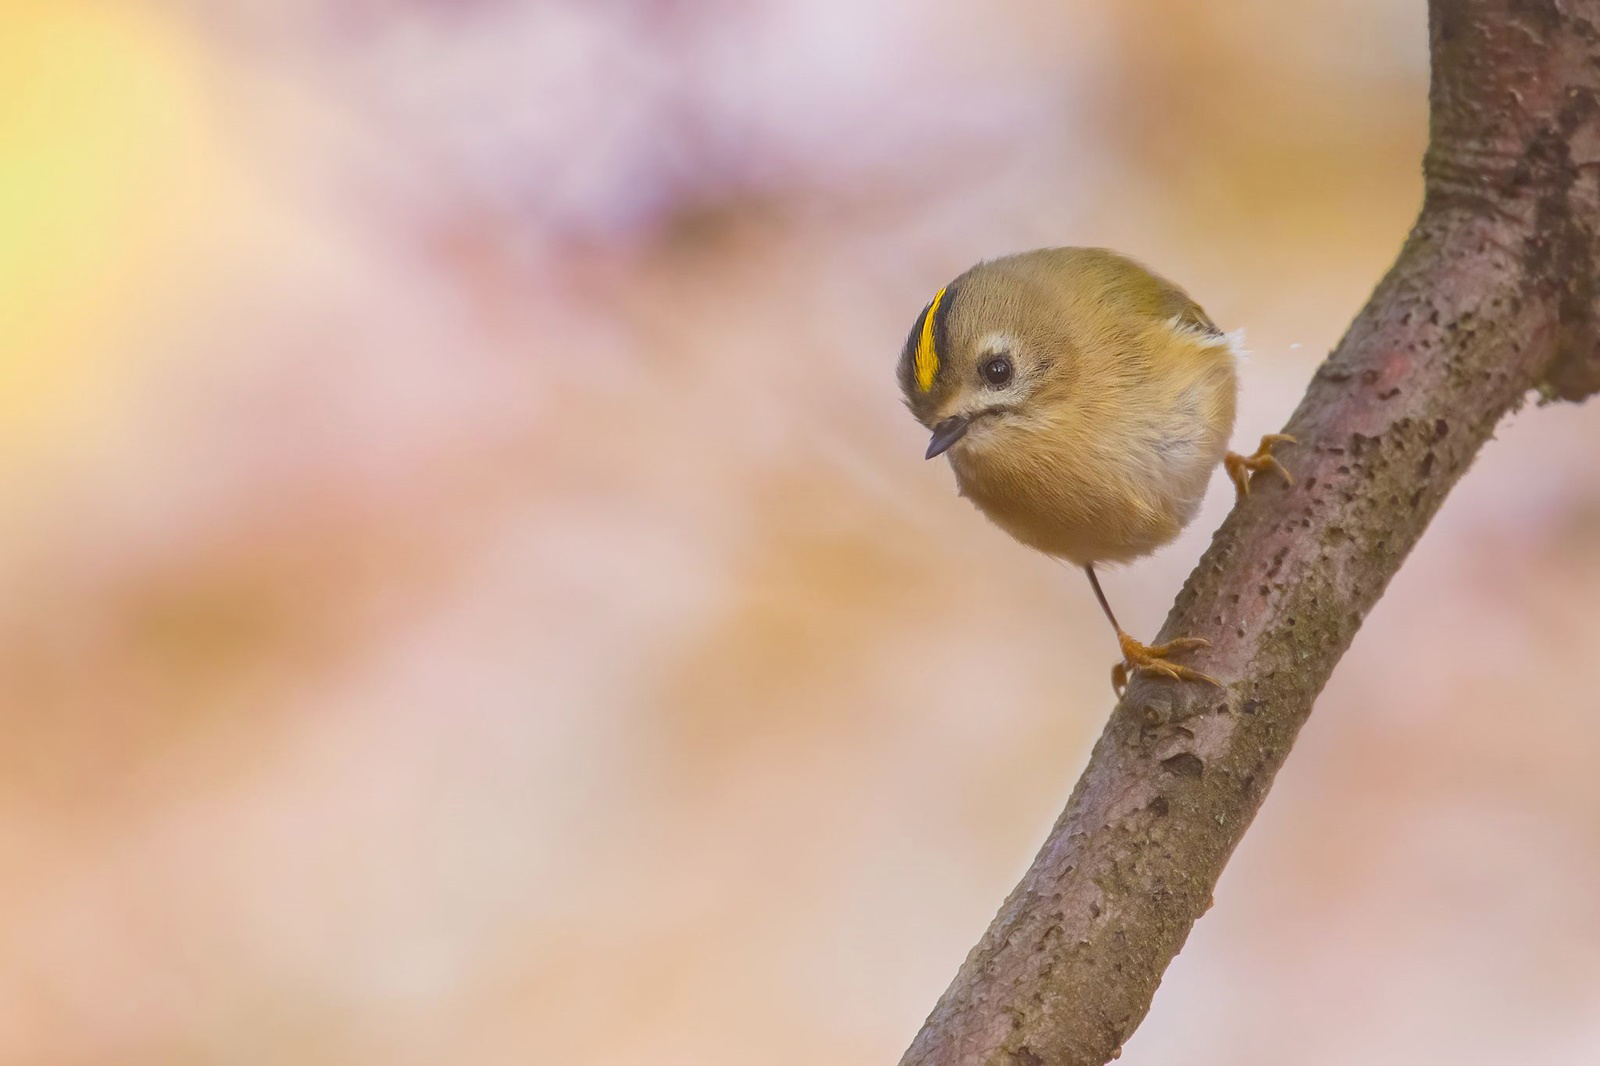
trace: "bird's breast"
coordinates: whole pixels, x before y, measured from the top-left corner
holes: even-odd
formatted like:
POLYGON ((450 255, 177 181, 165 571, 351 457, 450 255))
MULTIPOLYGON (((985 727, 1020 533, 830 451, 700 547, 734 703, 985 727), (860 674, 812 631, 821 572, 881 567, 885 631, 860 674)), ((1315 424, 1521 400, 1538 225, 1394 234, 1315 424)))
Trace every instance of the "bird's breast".
POLYGON ((989 518, 1021 542, 1053 556, 1077 563, 1126 561, 1143 556, 1171 541, 1196 514, 1212 472, 1222 459, 1231 422, 1221 429, 1179 407, 1158 418, 1124 418, 1096 428, 1081 425, 1075 432, 1027 430, 986 435, 953 450, 950 458, 961 491, 989 518))

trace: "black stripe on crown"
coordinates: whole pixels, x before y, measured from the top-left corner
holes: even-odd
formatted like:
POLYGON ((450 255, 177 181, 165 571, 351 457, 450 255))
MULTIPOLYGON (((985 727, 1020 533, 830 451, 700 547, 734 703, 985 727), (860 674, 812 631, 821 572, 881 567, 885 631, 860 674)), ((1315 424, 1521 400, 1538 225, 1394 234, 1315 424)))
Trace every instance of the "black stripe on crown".
MULTIPOLYGON (((932 306, 931 299, 918 315, 909 333, 901 354, 899 366, 899 376, 902 387, 908 395, 920 393, 915 377, 915 357, 927 316, 932 306)), ((958 285, 954 283, 946 286, 933 327, 934 349, 938 362, 934 377, 934 385, 940 381, 947 361, 949 322, 950 311, 958 292, 958 285)))
POLYGON ((913 394, 917 391, 915 381, 915 356, 925 320, 931 306, 931 300, 917 316, 911 328, 902 351, 898 367, 900 383, 904 391, 909 395, 913 394))

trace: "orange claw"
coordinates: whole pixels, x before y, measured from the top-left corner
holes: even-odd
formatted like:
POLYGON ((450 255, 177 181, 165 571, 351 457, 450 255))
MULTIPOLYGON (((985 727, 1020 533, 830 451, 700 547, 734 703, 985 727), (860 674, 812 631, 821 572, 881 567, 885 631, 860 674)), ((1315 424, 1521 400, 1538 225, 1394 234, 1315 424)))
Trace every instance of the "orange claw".
POLYGON ((1119 629, 1118 634, 1123 660, 1112 668, 1112 683, 1119 699, 1126 686, 1130 670, 1146 672, 1179 680, 1201 681, 1221 687, 1220 681, 1195 669, 1168 661, 1171 654, 1192 649, 1210 647, 1210 642, 1202 638, 1180 638, 1158 645, 1144 645, 1119 629))
POLYGON ((1293 444, 1298 442, 1293 436, 1285 434, 1270 434, 1263 436, 1256 452, 1248 457, 1229 451, 1224 458, 1224 466, 1236 488, 1237 498, 1241 500, 1249 495, 1251 478, 1255 473, 1267 470, 1276 471, 1289 486, 1294 484, 1292 476, 1272 453, 1272 448, 1278 444, 1293 444))

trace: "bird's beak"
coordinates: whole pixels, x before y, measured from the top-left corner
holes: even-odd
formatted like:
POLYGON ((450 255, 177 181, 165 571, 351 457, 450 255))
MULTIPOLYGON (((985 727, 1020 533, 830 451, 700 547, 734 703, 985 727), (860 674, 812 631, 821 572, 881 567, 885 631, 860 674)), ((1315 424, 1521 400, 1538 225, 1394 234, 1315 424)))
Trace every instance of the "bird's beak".
POLYGON ((924 458, 931 459, 945 452, 965 434, 969 427, 969 419, 965 416, 955 416, 941 421, 934 426, 932 436, 924 458))

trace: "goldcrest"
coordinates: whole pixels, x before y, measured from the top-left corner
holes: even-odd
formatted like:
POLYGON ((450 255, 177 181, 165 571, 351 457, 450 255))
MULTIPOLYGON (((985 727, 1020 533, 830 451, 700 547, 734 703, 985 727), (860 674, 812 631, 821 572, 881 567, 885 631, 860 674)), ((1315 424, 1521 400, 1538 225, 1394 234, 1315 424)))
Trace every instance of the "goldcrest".
POLYGON ((1154 646, 1138 643, 1118 625, 1098 582, 1096 564, 1129 562, 1171 542, 1196 515, 1214 469, 1222 463, 1241 497, 1248 494, 1253 473, 1271 469, 1293 483, 1271 449, 1293 438, 1269 434, 1251 457, 1227 451, 1236 416, 1237 347, 1182 289, 1125 256, 1101 248, 1040 249, 978 264, 938 291, 914 323, 899 363, 899 378, 909 409, 933 433, 925 457, 947 456, 960 492, 1002 529, 1029 547, 1083 568, 1118 638, 1123 659, 1113 670, 1113 685, 1120 694, 1131 669, 1184 680, 1219 682, 1193 668, 1169 661, 1172 654, 1206 646, 1206 641, 1187 637, 1154 646))

